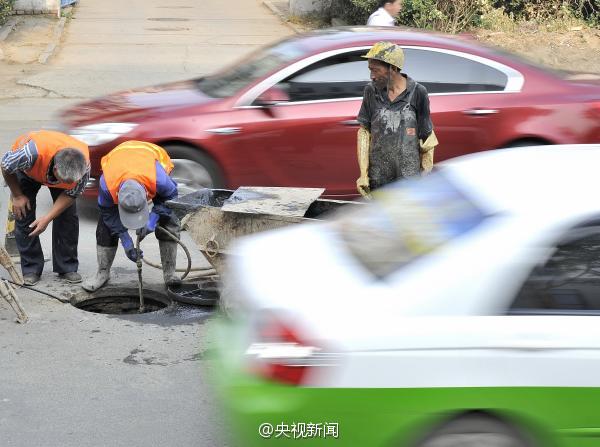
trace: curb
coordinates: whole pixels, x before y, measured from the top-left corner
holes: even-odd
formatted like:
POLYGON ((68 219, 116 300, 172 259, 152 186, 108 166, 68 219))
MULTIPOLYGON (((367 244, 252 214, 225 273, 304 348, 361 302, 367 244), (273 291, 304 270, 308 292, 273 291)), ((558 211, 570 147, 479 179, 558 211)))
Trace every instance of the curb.
POLYGON ((65 17, 61 17, 56 25, 54 29, 52 38, 43 53, 39 56, 38 61, 41 64, 46 64, 48 60, 54 53, 59 43, 63 33, 67 18, 65 17))
POLYGON ((4 41, 13 30, 18 21, 18 19, 14 17, 10 17, 7 21, 0 29, 0 42, 4 41))
POLYGON ((269 9, 270 9, 272 13, 278 17, 282 22, 284 24, 294 31, 294 32, 299 34, 305 32, 305 31, 294 24, 288 21, 285 13, 270 0, 263 0, 263 4, 269 9))

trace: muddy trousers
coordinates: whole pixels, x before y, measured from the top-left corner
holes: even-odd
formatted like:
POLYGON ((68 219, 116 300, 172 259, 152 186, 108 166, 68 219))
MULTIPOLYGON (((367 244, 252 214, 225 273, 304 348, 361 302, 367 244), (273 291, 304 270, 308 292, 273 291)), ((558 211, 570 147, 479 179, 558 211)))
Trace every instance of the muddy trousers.
MULTIPOLYGON (((26 213, 25 217, 16 221, 15 232, 15 239, 21 258, 21 270, 24 275, 33 273, 41 276, 44 265, 44 257, 39 237, 29 237, 30 230, 29 226, 36 219, 36 197, 42 185, 19 172, 17 176, 21 190, 29 200, 31 207, 26 213)), ((78 271, 78 261, 77 252, 79 232, 79 221, 75 202, 52 222, 52 253, 53 271, 60 274, 78 271)), ((49 188, 53 203, 64 190, 55 188, 49 188)))
MULTIPOLYGON (((173 213, 169 216, 162 216, 161 214, 155 233, 157 240, 171 241, 172 239, 158 228, 158 226, 162 226, 171 233, 178 238, 180 237, 180 221, 173 213)), ((118 246, 119 240, 118 236, 112 235, 109 229, 104 222, 100 214, 96 230, 96 239, 97 245, 104 247, 114 247, 118 246)), ((135 244, 135 232, 132 232, 132 236, 135 244)))

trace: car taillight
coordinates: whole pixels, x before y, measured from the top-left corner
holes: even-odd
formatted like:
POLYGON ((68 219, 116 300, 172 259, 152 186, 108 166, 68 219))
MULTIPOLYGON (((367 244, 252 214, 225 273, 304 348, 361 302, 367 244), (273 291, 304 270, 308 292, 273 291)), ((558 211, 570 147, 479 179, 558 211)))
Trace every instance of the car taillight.
POLYGON ((267 379, 294 385, 301 385, 305 380, 309 372, 315 367, 331 366, 334 355, 326 352, 314 343, 309 343, 303 340, 294 329, 274 319, 270 319, 259 328, 259 340, 249 346, 246 352, 249 362, 249 367, 252 372, 267 379))

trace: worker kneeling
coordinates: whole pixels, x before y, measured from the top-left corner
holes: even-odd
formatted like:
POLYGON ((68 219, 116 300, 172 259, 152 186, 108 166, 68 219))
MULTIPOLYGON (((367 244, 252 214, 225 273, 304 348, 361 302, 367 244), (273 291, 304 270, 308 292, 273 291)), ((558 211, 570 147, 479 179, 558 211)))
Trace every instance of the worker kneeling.
POLYGON ((158 239, 165 285, 172 286, 180 284, 180 279, 175 275, 177 248, 177 242, 157 226, 162 227, 179 239, 180 221, 164 203, 177 197, 177 183, 168 176, 174 167, 170 158, 164 149, 151 143, 136 141, 128 141, 119 145, 101 159, 103 173, 100 179, 100 188, 98 198, 100 214, 96 232, 98 270, 95 276, 83 284, 84 289, 91 292, 99 289, 107 283, 120 239, 126 255, 131 261, 136 262, 143 254, 137 250, 127 229, 135 229, 140 240, 153 231, 158 239), (150 199, 154 205, 150 213, 148 204, 150 199))

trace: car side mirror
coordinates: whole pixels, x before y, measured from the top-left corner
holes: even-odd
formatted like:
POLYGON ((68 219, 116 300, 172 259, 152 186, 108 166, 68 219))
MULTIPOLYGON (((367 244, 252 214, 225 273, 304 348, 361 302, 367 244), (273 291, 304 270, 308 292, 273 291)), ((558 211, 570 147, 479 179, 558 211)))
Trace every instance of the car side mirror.
POLYGON ((268 114, 273 116, 273 112, 272 108, 278 104, 290 101, 289 95, 281 87, 273 86, 265 91, 256 98, 253 104, 260 107, 268 114))

